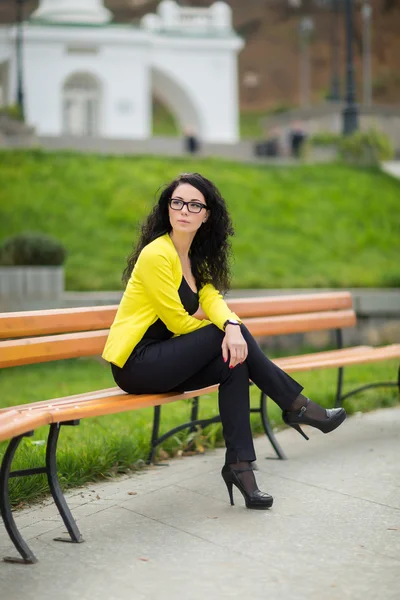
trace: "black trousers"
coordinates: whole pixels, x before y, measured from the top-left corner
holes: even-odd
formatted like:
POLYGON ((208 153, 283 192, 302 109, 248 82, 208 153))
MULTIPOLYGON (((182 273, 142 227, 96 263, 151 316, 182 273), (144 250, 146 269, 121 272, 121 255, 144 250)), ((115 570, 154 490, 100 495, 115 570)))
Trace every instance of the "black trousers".
POLYGON ((122 368, 112 365, 112 370, 115 381, 120 388, 129 393, 137 394, 150 393, 164 393, 170 391, 190 391, 219 383, 219 408, 226 447, 226 462, 233 463, 237 461, 256 461, 250 425, 250 406, 249 379, 278 404, 282 410, 288 409, 294 400, 304 388, 268 359, 244 324, 240 328, 248 346, 248 358, 231 370, 228 361, 224 363, 221 346, 225 333, 214 325, 209 325, 191 333, 137 347, 122 368))

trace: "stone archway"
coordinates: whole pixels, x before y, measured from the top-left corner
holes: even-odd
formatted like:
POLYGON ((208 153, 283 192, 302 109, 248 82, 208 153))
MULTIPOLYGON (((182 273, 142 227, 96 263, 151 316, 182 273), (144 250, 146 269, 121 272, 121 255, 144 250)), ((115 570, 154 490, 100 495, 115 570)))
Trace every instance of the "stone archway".
POLYGON ((94 137, 100 135, 101 86, 97 78, 89 72, 77 72, 72 74, 65 80, 63 88, 62 108, 63 120, 63 132, 65 135, 94 137))
POLYGON ((176 79, 173 75, 169 75, 167 71, 151 66, 151 84, 152 92, 156 98, 167 106, 169 110, 174 116, 182 132, 190 131, 201 138, 203 131, 203 125, 199 108, 196 105, 195 101, 188 92, 176 79))

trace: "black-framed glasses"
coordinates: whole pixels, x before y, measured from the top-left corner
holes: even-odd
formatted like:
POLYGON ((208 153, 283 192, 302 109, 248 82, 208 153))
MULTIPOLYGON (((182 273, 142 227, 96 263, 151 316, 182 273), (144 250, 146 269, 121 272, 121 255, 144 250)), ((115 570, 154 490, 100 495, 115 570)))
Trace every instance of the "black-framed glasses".
POLYGON ((192 201, 187 202, 180 199, 170 198, 169 202, 171 209, 179 211, 182 210, 183 206, 186 206, 189 212, 197 214, 201 212, 202 209, 207 209, 206 205, 200 202, 192 201))

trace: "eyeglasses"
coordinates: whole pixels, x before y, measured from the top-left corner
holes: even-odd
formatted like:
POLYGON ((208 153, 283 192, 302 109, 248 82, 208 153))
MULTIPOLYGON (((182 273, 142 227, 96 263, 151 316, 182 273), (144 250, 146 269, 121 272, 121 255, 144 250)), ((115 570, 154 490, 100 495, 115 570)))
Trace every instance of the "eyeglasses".
POLYGON ((179 211, 182 210, 183 206, 186 206, 189 212, 198 214, 203 209, 209 208, 204 204, 199 202, 193 201, 186 202, 180 199, 170 198, 169 202, 171 209, 179 211))

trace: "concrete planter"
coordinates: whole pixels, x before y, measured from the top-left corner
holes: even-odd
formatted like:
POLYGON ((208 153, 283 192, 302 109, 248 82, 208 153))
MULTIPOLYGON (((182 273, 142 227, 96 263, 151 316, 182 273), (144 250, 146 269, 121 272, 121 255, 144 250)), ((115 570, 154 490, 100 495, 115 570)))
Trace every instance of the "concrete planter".
POLYGON ((64 266, 9 266, 0 267, 0 298, 1 304, 8 304, 13 301, 19 302, 33 300, 56 300, 60 298, 64 291, 64 266))

